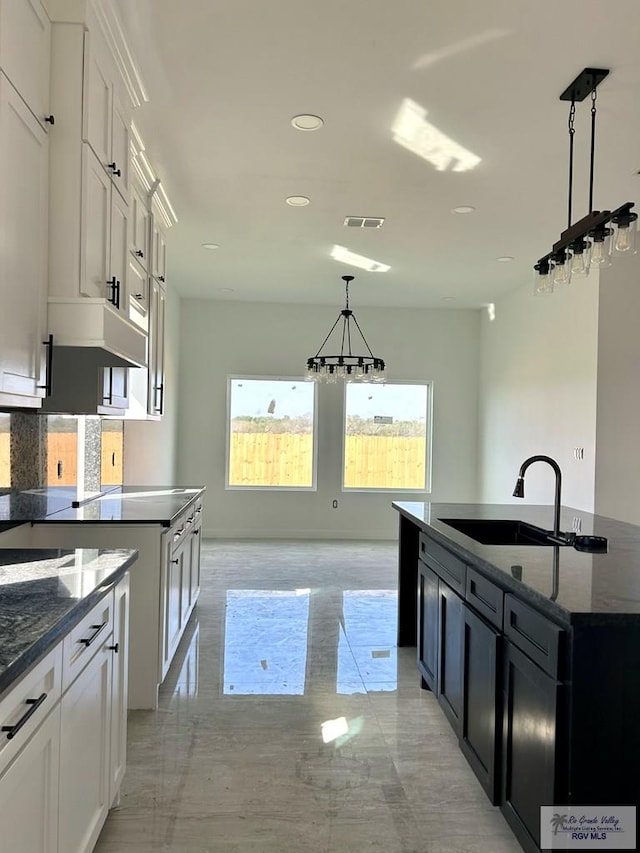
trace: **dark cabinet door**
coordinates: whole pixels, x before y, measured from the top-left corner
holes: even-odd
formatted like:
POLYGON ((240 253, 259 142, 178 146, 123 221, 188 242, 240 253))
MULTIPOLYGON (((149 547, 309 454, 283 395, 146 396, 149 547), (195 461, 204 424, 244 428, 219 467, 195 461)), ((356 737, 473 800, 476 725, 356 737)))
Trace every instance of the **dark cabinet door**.
POLYGON ((501 713, 500 678, 500 658, 501 638, 497 631, 465 605, 463 609, 463 678, 462 682, 463 700, 460 746, 474 772, 494 805, 499 802, 499 758, 501 713))
POLYGON ((542 670, 510 642, 506 642, 504 653, 504 690, 502 762, 502 795, 501 810, 526 850, 538 850, 540 845, 540 805, 554 805, 557 801, 556 778, 556 742, 561 696, 561 685, 542 670))
POLYGON ((460 736, 462 712, 462 666, 463 662, 462 649, 463 601, 457 594, 441 580, 439 580, 439 641, 438 700, 455 732, 460 736))
POLYGON ((438 662, 438 617, 439 605, 438 578, 432 570, 420 560, 418 575, 418 613, 417 636, 417 655, 418 667, 423 679, 423 687, 428 686, 433 692, 437 694, 438 662))

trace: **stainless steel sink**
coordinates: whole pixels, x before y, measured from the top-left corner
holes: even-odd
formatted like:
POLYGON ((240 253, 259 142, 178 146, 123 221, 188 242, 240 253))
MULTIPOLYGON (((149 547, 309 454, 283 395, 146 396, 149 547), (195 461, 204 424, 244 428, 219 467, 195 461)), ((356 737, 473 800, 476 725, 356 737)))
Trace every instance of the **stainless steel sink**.
POLYGON ((439 521, 452 527, 467 536, 482 544, 493 545, 517 545, 540 546, 568 545, 572 542, 562 542, 553 538, 552 532, 518 520, 490 519, 449 519, 441 518, 439 521))

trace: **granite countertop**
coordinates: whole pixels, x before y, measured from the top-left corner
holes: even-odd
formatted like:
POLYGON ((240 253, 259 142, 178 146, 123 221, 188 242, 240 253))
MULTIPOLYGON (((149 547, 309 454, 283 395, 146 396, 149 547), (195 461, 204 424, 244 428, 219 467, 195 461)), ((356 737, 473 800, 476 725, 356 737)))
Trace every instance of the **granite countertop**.
POLYGON ((148 523, 170 527, 178 516, 205 491, 203 487, 180 488, 149 486, 123 486, 79 507, 63 509, 41 520, 45 523, 107 523, 111 522, 126 523, 148 523))
POLYGON ((48 549, 0 549, 0 694, 45 653, 102 598, 136 560, 138 554, 136 550, 48 549))
POLYGON ((76 523, 80 522, 103 523, 111 522, 128 523, 153 523, 169 527, 184 509, 205 491, 203 487, 121 486, 109 487, 96 496, 83 495, 74 488, 55 487, 24 492, 13 492, 0 498, 0 523, 15 524, 36 521, 40 523, 76 523), (2 499, 7 501, 3 515, 2 499))
POLYGON ((551 531, 553 524, 553 506, 399 502, 393 502, 393 506, 404 516, 470 564, 476 565, 488 576, 494 578, 505 590, 512 591, 563 624, 594 623, 606 616, 621 621, 629 617, 635 620, 640 616, 640 527, 563 506, 561 516, 561 531, 572 531, 574 519, 579 519, 580 534, 602 536, 608 539, 608 553, 587 553, 568 546, 484 545, 444 523, 442 519, 518 519, 551 531))

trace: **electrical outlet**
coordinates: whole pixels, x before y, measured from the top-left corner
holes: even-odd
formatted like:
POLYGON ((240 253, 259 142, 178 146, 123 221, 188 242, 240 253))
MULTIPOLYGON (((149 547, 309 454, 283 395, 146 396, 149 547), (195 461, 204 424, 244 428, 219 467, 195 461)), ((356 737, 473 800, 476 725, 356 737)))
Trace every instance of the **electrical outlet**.
POLYGON ((574 450, 574 458, 577 460, 582 461, 584 458, 584 447, 575 447, 574 450))
POLYGON ((576 533, 580 533, 581 531, 581 519, 578 517, 573 517, 572 522, 572 531, 576 533))

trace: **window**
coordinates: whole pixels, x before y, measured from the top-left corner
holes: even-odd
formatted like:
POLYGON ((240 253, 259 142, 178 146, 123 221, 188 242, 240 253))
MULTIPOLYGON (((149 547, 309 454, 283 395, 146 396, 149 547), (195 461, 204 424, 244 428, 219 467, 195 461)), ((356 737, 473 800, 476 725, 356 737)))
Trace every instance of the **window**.
POLYGON ((430 485, 431 383, 388 383, 383 385, 348 383, 345 387, 345 413, 343 479, 343 489, 403 491, 429 491, 430 485))
POLYGON ((315 422, 316 384, 301 379, 229 377, 228 393, 227 488, 315 489, 315 422))

